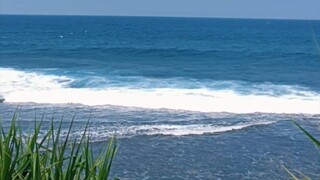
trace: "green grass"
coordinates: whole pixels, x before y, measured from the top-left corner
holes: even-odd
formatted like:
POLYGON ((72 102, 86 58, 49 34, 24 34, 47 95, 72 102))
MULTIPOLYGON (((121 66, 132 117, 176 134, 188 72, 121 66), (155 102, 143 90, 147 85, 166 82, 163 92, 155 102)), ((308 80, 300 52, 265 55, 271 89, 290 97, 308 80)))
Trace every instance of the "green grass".
POLYGON ((90 143, 90 139, 87 133, 87 124, 81 139, 70 139, 71 131, 74 120, 74 116, 72 119, 66 137, 60 137, 62 125, 62 121, 56 125, 51 121, 49 129, 45 135, 40 137, 39 133, 42 125, 43 115, 40 122, 34 122, 33 133, 24 138, 20 127, 17 122, 17 111, 12 118, 10 128, 5 130, 2 126, 2 122, 0 122, 0 179, 3 180, 15 179, 28 180, 40 180, 44 179, 57 180, 70 180, 79 179, 102 180, 108 179, 113 159, 117 150, 117 145, 115 139, 111 138, 106 144, 106 149, 102 150, 100 154, 96 157, 93 155, 93 151, 90 143))

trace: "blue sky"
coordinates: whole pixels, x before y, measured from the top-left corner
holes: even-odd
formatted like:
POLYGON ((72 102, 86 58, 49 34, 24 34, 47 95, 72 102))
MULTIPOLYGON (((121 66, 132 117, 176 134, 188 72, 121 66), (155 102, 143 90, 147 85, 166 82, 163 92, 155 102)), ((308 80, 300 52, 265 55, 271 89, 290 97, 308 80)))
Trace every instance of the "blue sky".
POLYGON ((320 19, 320 0, 0 0, 0 14, 22 14, 75 15, 109 15, 132 16, 164 16, 187 17, 218 17, 241 18, 263 18, 298 19, 320 19))

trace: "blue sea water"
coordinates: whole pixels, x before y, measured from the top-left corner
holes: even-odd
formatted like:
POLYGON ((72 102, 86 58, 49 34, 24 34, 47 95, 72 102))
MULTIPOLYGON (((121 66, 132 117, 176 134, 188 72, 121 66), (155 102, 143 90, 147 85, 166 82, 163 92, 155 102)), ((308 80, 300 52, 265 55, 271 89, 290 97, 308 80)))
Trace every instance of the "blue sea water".
POLYGON ((14 16, 0 15, 0 94, 7 100, 0 104, 0 113, 4 123, 8 125, 14 109, 20 103, 22 125, 28 129, 36 111, 40 114, 45 108, 49 117, 52 113, 69 115, 76 112, 78 116, 73 134, 76 138, 83 130, 86 120, 91 116, 90 130, 94 141, 98 148, 111 136, 116 135, 119 140, 120 147, 112 170, 113 174, 125 179, 285 179, 289 178, 280 165, 301 171, 313 178, 320 178, 320 158, 319 153, 302 133, 293 126, 290 120, 295 119, 315 135, 320 135, 316 127, 320 122, 320 21, 186 18, 65 16, 14 16))

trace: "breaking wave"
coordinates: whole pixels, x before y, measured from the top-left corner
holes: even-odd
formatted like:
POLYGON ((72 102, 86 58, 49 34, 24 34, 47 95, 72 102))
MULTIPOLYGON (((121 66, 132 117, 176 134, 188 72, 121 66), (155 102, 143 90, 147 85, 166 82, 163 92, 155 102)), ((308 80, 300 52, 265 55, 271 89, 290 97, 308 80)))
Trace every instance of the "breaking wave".
MULTIPOLYGON (((101 81, 106 78, 95 78, 99 80, 100 84, 105 82, 105 86, 95 86, 89 83, 91 86, 76 87, 72 85, 80 79, 73 77, 41 73, 33 71, 25 71, 8 68, 0 68, 0 93, 6 100, 6 102, 25 102, 63 104, 72 103, 95 106, 96 105, 111 105, 159 109, 161 108, 205 112, 220 112, 243 113, 263 112, 264 113, 291 113, 320 114, 320 94, 316 92, 303 87, 284 85, 277 85, 269 83, 259 84, 250 84, 242 82, 222 81, 224 82, 217 81, 206 83, 196 82, 184 80, 179 82, 179 86, 175 81, 170 82, 157 80, 144 79, 148 84, 146 87, 138 84, 145 81, 142 80, 138 82, 130 81, 120 85, 114 84, 108 86, 108 81, 101 81), (183 83, 188 84, 196 84, 190 88, 190 85, 182 86, 183 83), (161 83, 170 85, 162 85, 161 83)), ((122 81, 126 78, 122 76, 122 81)))

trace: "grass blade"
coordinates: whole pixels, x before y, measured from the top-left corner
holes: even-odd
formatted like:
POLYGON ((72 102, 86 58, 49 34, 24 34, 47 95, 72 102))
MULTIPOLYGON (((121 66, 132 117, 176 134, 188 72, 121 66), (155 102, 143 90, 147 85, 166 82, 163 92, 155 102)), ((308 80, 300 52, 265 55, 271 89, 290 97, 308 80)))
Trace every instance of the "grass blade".
POLYGON ((312 142, 318 146, 319 148, 320 146, 320 142, 313 136, 298 124, 297 122, 293 121, 294 125, 297 127, 308 136, 308 138, 312 140, 312 142))

